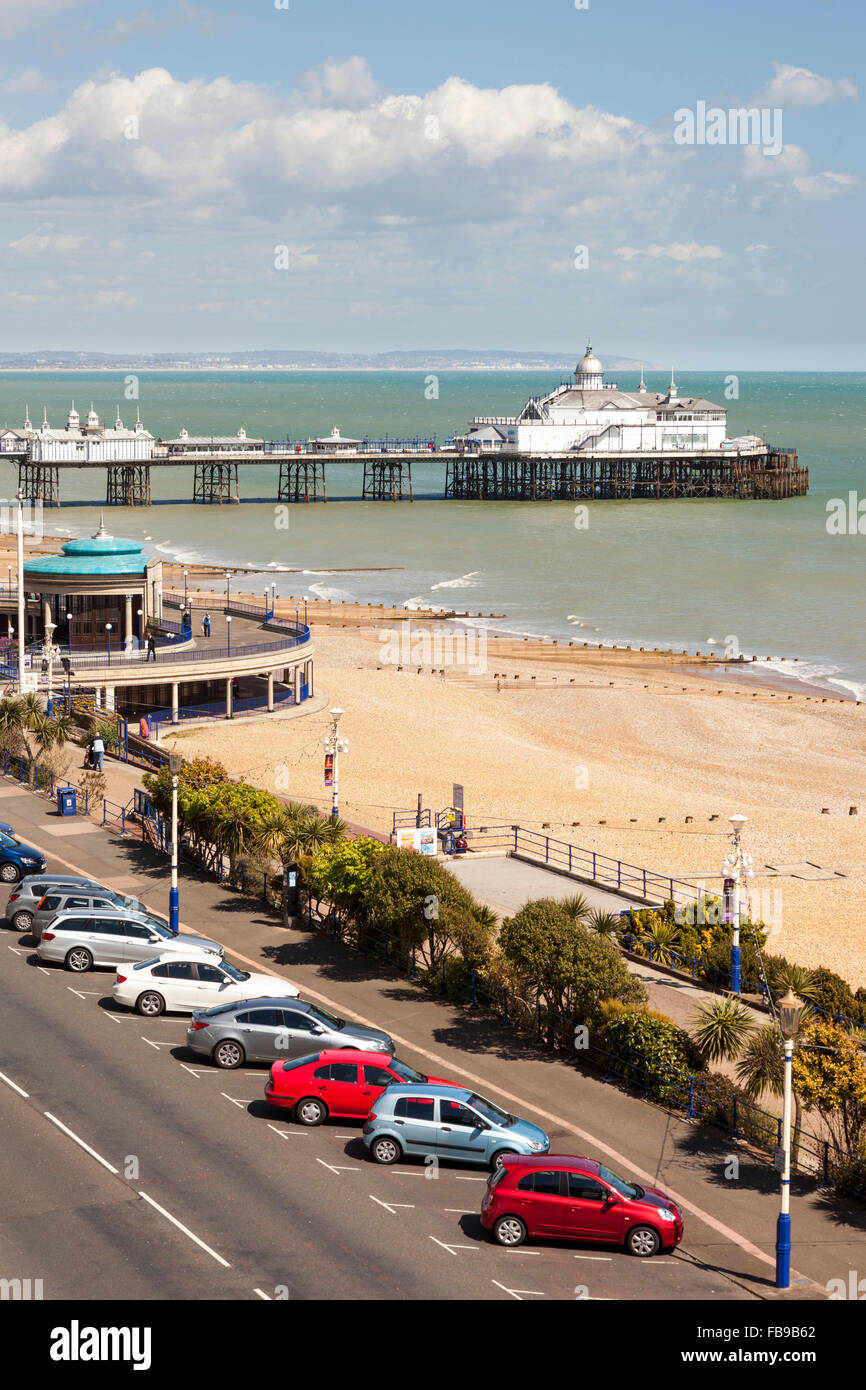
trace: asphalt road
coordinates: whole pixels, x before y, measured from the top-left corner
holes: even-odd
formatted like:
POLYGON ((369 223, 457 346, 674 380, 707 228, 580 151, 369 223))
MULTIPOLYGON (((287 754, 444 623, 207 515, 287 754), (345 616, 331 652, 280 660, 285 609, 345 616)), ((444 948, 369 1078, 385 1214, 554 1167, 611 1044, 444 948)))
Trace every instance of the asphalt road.
POLYGON ((262 1099, 267 1067, 224 1073, 186 1052, 183 1016, 146 1020, 115 1007, 110 993, 113 971, 98 971, 83 977, 40 965, 28 938, 9 931, 0 951, 3 1033, 0 1045, 0 1122, 3 1126, 7 1178, 0 1196, 0 1278, 42 1278, 45 1298, 202 1299, 612 1299, 747 1298, 743 1289, 680 1254, 644 1262, 604 1248, 539 1245, 506 1252, 484 1238, 477 1213, 487 1174, 445 1163, 431 1180, 423 1164, 407 1163, 385 1170, 366 1158, 358 1125, 338 1120, 311 1131, 270 1113, 262 1099))

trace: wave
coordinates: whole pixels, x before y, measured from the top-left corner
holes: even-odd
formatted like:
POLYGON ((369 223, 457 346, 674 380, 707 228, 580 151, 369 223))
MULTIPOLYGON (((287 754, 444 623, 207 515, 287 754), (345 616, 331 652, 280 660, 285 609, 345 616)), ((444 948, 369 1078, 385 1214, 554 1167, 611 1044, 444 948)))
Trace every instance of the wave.
POLYGON ((331 602, 357 602, 357 596, 350 591, 320 583, 316 583, 309 586, 310 592, 320 599, 331 602))
POLYGON ((482 572, 470 572, 462 576, 452 580, 442 581, 431 586, 431 592, 441 589, 476 587, 473 582, 482 572))

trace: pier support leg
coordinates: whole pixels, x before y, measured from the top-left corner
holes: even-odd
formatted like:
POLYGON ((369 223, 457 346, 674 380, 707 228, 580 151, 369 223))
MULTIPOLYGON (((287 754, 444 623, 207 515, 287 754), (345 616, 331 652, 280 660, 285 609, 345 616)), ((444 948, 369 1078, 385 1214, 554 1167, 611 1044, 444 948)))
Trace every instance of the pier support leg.
POLYGON ((18 470, 18 488, 24 500, 33 504, 40 502, 44 505, 60 506, 59 466, 21 461, 18 470))
POLYGON ((237 462, 202 462, 195 465, 193 501, 207 503, 239 502, 237 462))
POLYGON ((149 464, 121 464, 107 467, 106 488, 106 505, 131 506, 151 506, 151 472, 149 464))

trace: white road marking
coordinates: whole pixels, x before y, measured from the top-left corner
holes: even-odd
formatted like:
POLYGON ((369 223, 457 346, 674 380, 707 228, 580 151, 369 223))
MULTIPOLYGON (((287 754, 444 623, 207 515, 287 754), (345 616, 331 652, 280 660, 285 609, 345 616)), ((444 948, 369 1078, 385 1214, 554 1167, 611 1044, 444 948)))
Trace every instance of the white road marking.
POLYGON ((147 1044, 154 1048, 155 1050, 159 1050, 159 1047, 163 1045, 168 1046, 172 1045, 168 1043, 162 1044, 156 1043, 148 1039, 141 1035, 141 1039, 147 1044))
POLYGON ((273 1301, 270 1296, 265 1293, 259 1288, 254 1288, 254 1293, 258 1295, 262 1299, 266 1301, 273 1301))
POLYGON ((281 1130, 276 1128, 272 1123, 267 1126, 281 1137, 287 1139, 291 1137, 309 1137, 310 1130, 281 1130))
POLYGON ((83 1149, 113 1174, 118 1175, 119 1170, 92 1148, 50 1112, 45 1111, 45 1116, 83 1149))
POLYGON ((186 1064, 180 1063, 181 1067, 188 1072, 198 1079, 198 1072, 186 1064))
POLYGON ((474 1209, 468 1209, 460 1208, 456 1209, 452 1208, 446 1208, 442 1210, 446 1211, 445 1212, 461 1214, 472 1214, 474 1211, 474 1209))
POLYGON ((449 1244, 441 1241, 430 1234, 429 1238, 442 1248, 453 1255, 458 1250, 476 1250, 475 1246, 460 1244, 449 1244))
POLYGON ((73 987, 67 986, 68 990, 86 1002, 85 995, 79 991, 74 989, 73 987))
POLYGON ((162 1207, 144 1192, 139 1190, 139 1195, 175 1226, 185 1234, 196 1244, 225 1268, 230 1268, 231 1264, 222 1257, 168 1211, 162 1207))
POLYGON ((382 1201, 371 1194, 369 1194, 372 1200, 382 1207, 389 1211, 390 1214, 397 1214, 397 1208, 408 1209, 414 1209, 414 1204, 393 1204, 382 1201))
POLYGON ((241 1100, 230 1097, 227 1093, 221 1092, 222 1096, 240 1108, 246 1108, 247 1104, 246 1100, 241 1100))
POLYGON ((487 1182, 487 1178, 480 1176, 466 1176, 456 1175, 456 1180, 460 1181, 487 1182))
POLYGON ((7 945, 7 948, 15 954, 20 956, 24 953, 20 949, 11 947, 7 945))
POLYGON ((50 975, 51 973, 47 968, 39 966, 35 967, 45 975, 50 975))
POLYGON ((105 1011, 102 1011, 104 1016, 113 1021, 119 1023, 121 1020, 114 1015, 105 1011))
POLYGON ((577 1254, 572 1258, 585 1260, 607 1262, 611 1262, 612 1257, 604 1257, 592 1256, 577 1254))
POLYGON ((25 1099, 29 1099, 29 1093, 26 1092, 7 1076, 4 1073, 0 1072, 0 1080, 1 1080, 25 1099))
POLYGON ((510 1295, 518 1301, 523 1301, 523 1296, 538 1296, 542 1297, 546 1296, 543 1291, 521 1290, 511 1289, 495 1280, 490 1281, 498 1287, 510 1295))
POLYGON ((538 1256, 543 1252, 537 1251, 531 1251, 510 1249, 505 1251, 506 1255, 511 1256, 520 1256, 524 1257, 529 1256, 538 1256))
POLYGON ((358 1166, 334 1166, 317 1157, 316 1161, 324 1166, 337 1175, 342 1171, 358 1171, 358 1166))

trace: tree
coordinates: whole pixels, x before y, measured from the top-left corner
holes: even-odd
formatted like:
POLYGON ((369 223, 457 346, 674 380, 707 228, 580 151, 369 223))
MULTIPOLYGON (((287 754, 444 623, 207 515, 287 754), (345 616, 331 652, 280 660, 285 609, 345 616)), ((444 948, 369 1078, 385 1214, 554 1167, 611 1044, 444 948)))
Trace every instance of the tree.
POLYGON ((642 985, 628 970, 620 952, 614 944, 569 916, 554 899, 539 899, 525 904, 515 916, 504 921, 500 933, 500 946, 504 956, 515 967, 542 1004, 552 1013, 564 1019, 574 1019, 594 1027, 598 1019, 602 999, 615 998, 627 1003, 642 1003, 646 996, 642 985))
POLYGON ((374 858, 371 876, 362 887, 357 902, 357 911, 363 929, 398 937, 407 951, 420 948, 422 961, 433 970, 449 955, 459 950, 459 940, 471 931, 476 944, 478 930, 492 936, 493 925, 486 926, 475 916, 479 905, 453 875, 434 859, 412 850, 383 845, 382 852, 374 858), (473 917, 474 926, 470 927, 467 917, 473 917))
POLYGON ((643 1010, 634 1010, 606 1019, 604 1037, 616 1071, 627 1080, 642 1086, 659 1099, 682 1106, 689 1096, 689 1078, 703 1067, 703 1060, 689 1035, 671 1021, 654 1016, 643 1010))
POLYGON ((692 1036, 703 1058, 708 1061, 733 1060, 739 1056, 744 1042, 754 1027, 750 1014, 738 1001, 726 998, 713 1000, 699 1006, 695 1012, 698 1025, 692 1036))
POLYGON ((858 1044, 833 1022, 812 1022, 805 1030, 802 1043, 793 1050, 792 1080, 807 1110, 818 1110, 838 1147, 851 1155, 859 1151, 866 1122, 866 1060, 858 1044))
POLYGON ((326 845, 338 846, 347 834, 345 824, 338 819, 321 816, 314 807, 291 803, 265 813, 256 827, 253 838, 253 845, 268 857, 279 862, 282 869, 282 910, 284 926, 288 923, 288 887, 285 870, 287 865, 315 855, 326 845))

